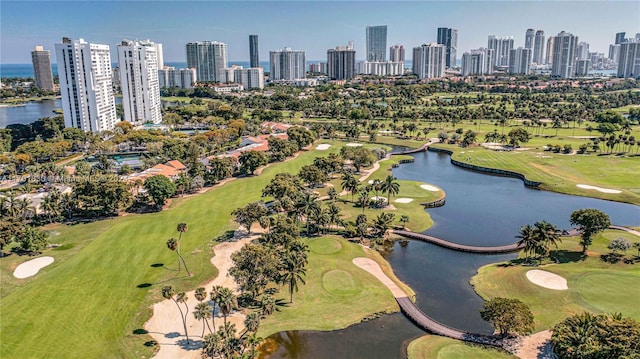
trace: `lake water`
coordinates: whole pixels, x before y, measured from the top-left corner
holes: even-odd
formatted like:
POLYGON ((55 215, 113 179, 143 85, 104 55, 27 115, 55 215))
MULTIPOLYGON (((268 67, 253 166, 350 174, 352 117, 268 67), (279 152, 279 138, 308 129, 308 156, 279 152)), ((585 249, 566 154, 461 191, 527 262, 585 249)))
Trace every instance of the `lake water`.
MULTIPOLYGON (((423 181, 443 188, 447 194, 446 206, 427 210, 436 224, 425 233, 459 243, 486 246, 506 244, 516 242, 515 236, 522 225, 545 219, 561 228, 570 228, 568 218, 573 210, 581 208, 597 208, 608 213, 613 223, 624 225, 640 225, 640 207, 632 205, 576 196, 565 195, 527 188, 519 179, 489 175, 460 168, 450 164, 450 157, 444 153, 424 152, 413 155, 416 162, 402 165, 392 171, 398 179, 423 181)), ((459 329, 488 334, 492 331, 490 325, 482 320, 479 314, 483 301, 473 290, 468 281, 482 265, 514 259, 517 254, 487 255, 456 252, 427 243, 411 240, 405 248, 395 243, 392 251, 385 256, 390 263, 397 277, 406 283, 416 292, 416 305, 428 315, 445 324, 459 329)), ((330 358, 333 348, 348 345, 353 349, 352 353, 372 353, 366 358, 401 358, 388 353, 402 353, 413 334, 407 333, 404 340, 393 340, 393 344, 370 340, 370 331, 383 325, 388 336, 393 337, 400 333, 406 333, 406 325, 413 325, 406 319, 402 321, 385 316, 367 323, 355 325, 347 329, 329 332, 288 332, 287 337, 290 342, 298 340, 302 346, 297 356, 288 356, 286 348, 281 346, 275 354, 262 356, 266 358, 330 358), (401 346, 388 349, 388 345, 401 346)), ((347 354, 344 358, 355 358, 364 356, 347 354)), ((273 338, 284 335, 280 333, 273 338)), ((287 345, 295 347, 295 343, 287 345)))
MULTIPOLYGON (((62 109, 61 99, 60 98, 52 100, 30 101, 25 103, 24 105, 16 106, 0 107, 0 128, 4 128, 8 125, 13 124, 28 124, 34 122, 39 119, 45 117, 53 117, 59 115, 53 112, 56 109, 62 109)), ((115 97, 115 104, 122 104, 122 97, 115 97)))

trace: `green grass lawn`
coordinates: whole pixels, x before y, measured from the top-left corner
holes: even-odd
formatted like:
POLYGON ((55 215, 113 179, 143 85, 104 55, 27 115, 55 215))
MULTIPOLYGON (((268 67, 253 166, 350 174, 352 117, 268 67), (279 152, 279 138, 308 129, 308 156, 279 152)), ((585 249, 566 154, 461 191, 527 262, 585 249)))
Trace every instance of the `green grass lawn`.
POLYGON ((391 293, 387 288, 370 274, 352 263, 352 259, 358 257, 369 257, 381 264, 384 271, 407 291, 410 295, 414 293, 394 276, 389 266, 378 253, 338 237, 320 237, 306 240, 310 247, 309 261, 305 285, 300 287, 299 291, 294 294, 294 302, 289 304, 288 288, 284 287, 278 295, 287 303, 285 307, 262 321, 258 335, 264 337, 280 331, 293 330, 329 330, 340 329, 359 322, 373 313, 386 313, 398 311, 398 306, 391 293))
MULTIPOLYGON (((594 243, 588 250, 588 258, 581 260, 581 248, 578 238, 564 239, 558 250, 552 251, 551 255, 557 257, 561 263, 541 266, 536 268, 555 273, 566 279, 569 289, 565 291, 559 291, 542 288, 530 282, 526 277, 526 271, 535 268, 517 265, 492 264, 480 268, 477 275, 471 279, 471 283, 478 294, 487 299, 495 297, 517 298, 529 305, 534 315, 535 331, 547 329, 568 316, 585 311, 598 313, 619 312, 624 316, 640 320, 640 284, 640 263, 628 264, 621 262, 613 264, 602 261, 600 255, 610 252, 606 248, 612 238, 622 237, 634 242, 640 241, 640 238, 620 231, 609 230, 596 236, 594 243)), ((630 258, 638 252, 629 250, 626 257, 630 258)))
POLYGON ((70 226, 57 225, 49 228, 53 233, 51 242, 63 244, 62 249, 45 251, 44 255, 51 255, 57 260, 32 278, 18 280, 11 275, 15 267, 30 258, 13 255, 0 260, 2 287, 0 358, 51 357, 65 358, 108 357, 131 358, 149 357, 154 350, 143 345, 151 337, 133 334, 150 316, 149 306, 161 299, 160 288, 170 283, 178 291, 192 289, 216 276, 216 270, 210 264, 212 239, 237 226, 231 220, 230 211, 260 197, 262 188, 279 172, 296 173, 302 165, 310 164, 315 156, 323 156, 340 149, 336 146, 330 150, 304 152, 294 160, 269 167, 259 176, 236 180, 197 196, 174 200, 168 210, 153 214, 131 215, 93 223, 70 226), (177 235, 176 226, 180 222, 187 222, 189 230, 183 238, 182 251, 190 268, 195 274, 190 279, 175 271, 176 255, 166 248, 166 239, 177 235))
POLYGON ((469 358, 478 359, 507 359, 516 357, 504 351, 488 347, 468 343, 444 337, 432 335, 426 335, 412 341, 408 346, 407 353, 409 359, 465 359, 469 358))

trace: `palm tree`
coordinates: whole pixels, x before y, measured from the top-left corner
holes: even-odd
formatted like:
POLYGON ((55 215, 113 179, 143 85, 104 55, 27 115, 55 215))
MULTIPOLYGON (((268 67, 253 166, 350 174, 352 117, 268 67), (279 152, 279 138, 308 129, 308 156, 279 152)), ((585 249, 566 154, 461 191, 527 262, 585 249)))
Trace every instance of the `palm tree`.
POLYGON ((188 313, 188 307, 186 303, 187 299, 188 299, 185 293, 181 292, 176 295, 174 290, 173 290, 172 286, 163 286, 162 289, 162 296, 166 299, 171 299, 175 303, 178 308, 180 312, 182 321, 183 321, 183 325, 185 332, 185 336, 187 340, 187 344, 189 343, 189 339, 187 329, 186 320, 188 313), (184 313, 180 305, 181 303, 185 305, 185 310, 184 313))
POLYGON ((343 190, 348 192, 351 193, 352 197, 352 202, 353 200, 354 195, 358 190, 359 182, 353 175, 349 173, 345 173, 342 178, 342 182, 341 185, 343 190))
POLYGON ((261 304, 263 317, 267 315, 271 315, 276 309, 277 302, 275 298, 271 294, 267 294, 262 297, 262 299, 261 304))
POLYGON ((245 321, 244 319, 245 330, 242 336, 249 332, 255 333, 258 330, 260 322, 260 317, 258 313, 256 312, 252 312, 246 316, 245 321))
POLYGON ((527 261, 530 259, 531 255, 538 252, 537 248, 539 244, 538 245, 536 234, 535 236, 534 228, 528 224, 523 226, 519 229, 519 234, 515 237, 521 239, 516 243, 520 246, 524 246, 523 248, 527 261))
POLYGON ((328 207, 329 223, 330 225, 337 224, 340 218, 340 214, 341 210, 340 209, 336 204, 332 203, 330 203, 328 207))
POLYGON ((374 228, 376 228, 378 235, 384 239, 385 235, 391 224, 395 216, 393 213, 386 213, 384 212, 379 215, 378 216, 374 222, 374 228))
POLYGON ((210 295, 210 299, 213 304, 211 307, 213 308, 211 309, 212 315, 212 322, 214 332, 216 330, 215 323, 215 312, 216 306, 219 302, 218 299, 219 301, 220 292, 223 287, 216 285, 214 285, 209 295, 210 295))
POLYGON ((410 219, 408 215, 401 215, 400 220, 400 221, 403 225, 403 231, 406 227, 406 224, 410 219))
POLYGON ((539 247, 539 254, 545 257, 549 255, 549 249, 551 245, 552 245, 558 248, 558 244, 561 240, 558 230, 555 226, 550 223, 544 220, 534 224, 536 234, 538 238, 538 242, 542 244, 539 247))
MULTIPOLYGON (((179 256, 180 254, 180 246, 182 234, 186 232, 188 229, 187 224, 185 223, 179 223, 177 226, 177 231, 179 232, 179 236, 177 246, 177 252, 179 256)), ((180 269, 180 262, 179 264, 179 271, 180 269)))
POLYGON ((399 192, 400 185, 399 184, 396 180, 396 178, 391 175, 388 175, 382 184, 382 187, 383 193, 387 192, 388 199, 387 204, 391 203, 391 199, 392 195, 397 195, 399 192))
POLYGON ((208 303, 204 302, 200 302, 195 306, 193 314, 195 319, 203 321, 201 338, 202 337, 204 338, 205 323, 208 328, 210 332, 212 332, 211 328, 208 323, 208 319, 211 318, 211 307, 208 303))
POLYGON ((220 310, 223 315, 225 325, 227 322, 227 317, 233 309, 237 307, 237 299, 233 292, 229 288, 223 287, 219 291, 218 299, 218 303, 220 310))
POLYGON ((306 284, 304 277, 306 275, 306 271, 305 266, 298 262, 298 258, 291 253, 285 257, 283 265, 283 273, 281 273, 280 280, 282 284, 286 283, 289 285, 290 303, 293 303, 293 294, 294 290, 298 292, 298 283, 306 284))
POLYGON ((170 238, 166 243, 168 248, 173 251, 177 251, 176 252, 178 256, 178 263, 179 265, 178 270, 180 270, 180 260, 183 263, 187 272, 188 276, 192 276, 191 275, 183 258, 177 249, 178 247, 178 242, 179 241, 174 238, 170 238))
POLYGON ((298 209, 300 214, 304 215, 306 218, 306 232, 309 236, 309 231, 310 217, 316 214, 320 211, 320 207, 317 201, 317 195, 310 193, 306 193, 296 204, 296 208, 298 209))

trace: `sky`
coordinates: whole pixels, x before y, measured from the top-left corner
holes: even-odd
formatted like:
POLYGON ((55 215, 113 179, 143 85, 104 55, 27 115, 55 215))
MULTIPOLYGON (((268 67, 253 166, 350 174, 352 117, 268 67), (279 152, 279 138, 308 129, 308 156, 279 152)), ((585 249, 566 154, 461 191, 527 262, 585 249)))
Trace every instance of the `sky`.
POLYGON ((21 1, 0 0, 0 64, 31 63, 30 52, 36 44, 52 51, 52 62, 55 62, 54 44, 60 42, 63 36, 110 45, 113 63, 117 61, 116 44, 124 39, 149 39, 163 44, 165 62, 186 62, 185 43, 193 41, 219 41, 227 43, 229 61, 249 61, 248 34, 259 34, 260 61, 268 61, 269 51, 286 47, 306 51, 307 60, 326 60, 326 50, 354 40, 357 59, 363 59, 365 51, 365 27, 369 25, 388 25, 387 47, 397 43, 405 45, 407 60, 411 57, 411 48, 429 42, 436 42, 437 27, 452 27, 458 29, 458 59, 467 50, 487 46, 487 35, 513 36, 516 47, 523 46, 526 28, 543 29, 547 37, 564 30, 572 33, 590 44, 590 50, 608 54, 608 47, 614 40, 616 32, 626 32, 628 37, 634 37, 640 30, 640 1, 366 1, 72 1, 21 1))

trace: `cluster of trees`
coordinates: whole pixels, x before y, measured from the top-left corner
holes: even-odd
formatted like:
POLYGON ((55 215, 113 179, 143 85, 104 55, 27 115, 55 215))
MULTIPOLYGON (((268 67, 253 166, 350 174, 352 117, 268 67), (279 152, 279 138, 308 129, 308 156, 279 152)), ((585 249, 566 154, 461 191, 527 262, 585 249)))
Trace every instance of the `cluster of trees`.
POLYGON ((38 254, 47 247, 49 234, 32 225, 28 214, 33 210, 30 205, 27 199, 23 199, 17 198, 16 193, 10 192, 4 196, 0 196, 0 257, 4 256, 4 251, 5 247, 13 243, 17 243, 16 251, 23 252, 32 255, 38 254))
POLYGON ((500 336, 505 337, 511 334, 527 335, 533 331, 533 315, 529 307, 520 300, 508 298, 496 297, 484 303, 483 308, 480 313, 483 320, 490 322, 498 332, 500 336))

